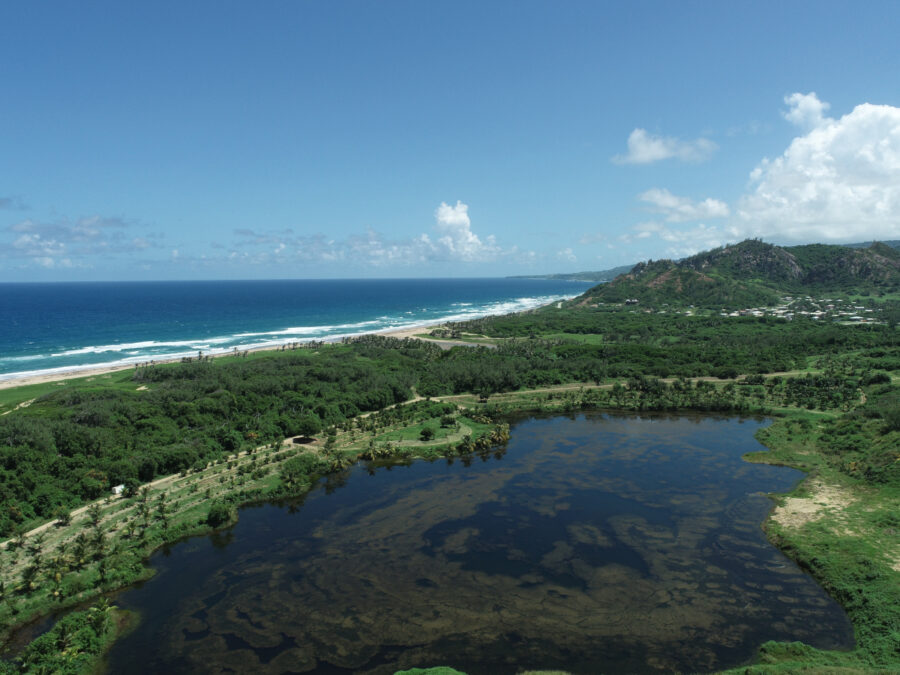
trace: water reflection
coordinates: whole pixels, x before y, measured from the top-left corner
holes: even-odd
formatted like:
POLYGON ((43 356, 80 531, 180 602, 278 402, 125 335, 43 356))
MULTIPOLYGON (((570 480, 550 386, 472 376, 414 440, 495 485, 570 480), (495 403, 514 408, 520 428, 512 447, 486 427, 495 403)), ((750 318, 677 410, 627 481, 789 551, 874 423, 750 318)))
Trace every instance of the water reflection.
POLYGON ((362 466, 327 482, 331 490, 313 492, 298 509, 282 505, 245 508, 234 531, 177 546, 169 558, 153 558, 161 573, 142 588, 123 593, 120 604, 141 610, 145 620, 137 631, 117 645, 110 659, 110 669, 121 671, 387 673, 417 665, 449 664, 471 673, 513 673, 525 668, 556 668, 585 673, 608 672, 706 671, 742 663, 767 639, 800 640, 825 648, 850 646, 851 634, 845 615, 809 578, 764 540, 759 526, 770 504, 760 491, 784 491, 801 476, 793 470, 744 463, 740 455, 760 448, 752 436, 760 422, 718 418, 586 416, 523 420, 514 426, 507 454, 487 455, 487 461, 418 463, 370 473, 362 466))

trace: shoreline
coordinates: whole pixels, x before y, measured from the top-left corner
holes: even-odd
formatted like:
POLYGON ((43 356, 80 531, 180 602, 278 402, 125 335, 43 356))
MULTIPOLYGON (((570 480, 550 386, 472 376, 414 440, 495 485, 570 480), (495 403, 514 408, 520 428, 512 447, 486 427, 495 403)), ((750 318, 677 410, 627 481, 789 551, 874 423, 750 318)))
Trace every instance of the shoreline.
MULTIPOLYGON (((774 548, 781 551, 799 565, 808 562, 808 551, 791 537, 777 529, 773 531, 771 526, 778 521, 774 515, 787 499, 812 499, 802 494, 804 487, 808 482, 808 475, 783 493, 768 495, 775 500, 774 508, 767 514, 761 524, 768 540, 774 548)), ((788 643, 771 642, 760 645, 757 655, 748 665, 752 668, 760 664, 760 655, 773 655, 776 659, 775 663, 786 661, 791 664, 791 660, 803 656, 810 661, 799 660, 800 665, 823 665, 816 659, 845 658, 843 665, 858 666, 866 663, 860 655, 864 649, 854 635, 854 646, 846 651, 812 649, 809 654, 801 655, 795 654, 788 643)), ((772 437, 772 426, 763 428, 763 433, 755 436, 762 446, 760 450, 748 453, 741 458, 746 462, 783 466, 808 471, 809 467, 803 462, 799 463, 784 446, 786 441, 782 436, 772 437), (784 461, 788 456, 795 461, 784 461), (782 453, 787 453, 787 457, 781 457, 782 453)), ((533 408, 534 402, 529 401, 528 395, 548 390, 543 388, 537 390, 513 393, 517 400, 506 401, 505 415, 510 415, 514 411, 528 415, 546 413, 557 415, 565 414, 562 398, 546 405, 552 406, 550 410, 540 407, 540 413, 533 408)), ((205 536, 215 529, 203 523, 170 541, 161 543, 153 550, 158 551, 160 546, 182 542, 195 536, 205 536)), ((804 570, 825 592, 834 597, 835 589, 827 576, 822 577, 821 570, 804 570)), ((687 407, 672 411, 652 411, 664 414, 688 415, 695 413, 704 416, 711 415, 709 411, 687 407)), ((642 414, 641 408, 615 407, 611 408, 601 407, 595 409, 602 412, 618 412, 628 414, 642 414)), ((593 385, 586 383, 570 383, 567 387, 579 386, 579 391, 608 389, 611 385, 593 385)), ((798 416, 789 414, 785 418, 773 420, 783 426, 793 424, 798 416)), ((839 606, 847 613, 855 630, 859 619, 851 617, 844 603, 838 601, 839 606)), ((257 502, 253 496, 247 500, 238 502, 238 509, 257 502)), ((179 480, 178 474, 161 478, 158 482, 171 482, 179 480)), ((150 571, 149 554, 142 560, 146 570, 150 571)), ((436 400, 458 400, 460 395, 450 395, 436 400)), ((745 668, 735 668, 724 671, 730 673, 743 672, 745 668)), ((215 465, 210 465, 203 470, 204 474, 215 470, 215 465)), ((253 453, 238 453, 237 457, 251 457, 253 453)), ((725 417, 744 413, 724 412, 725 417)), ((105 509, 115 508, 106 504, 105 509)), ((413 403, 415 399, 402 404, 413 403)))
MULTIPOLYGON (((135 368, 140 365, 152 362, 154 365, 180 362, 183 356, 158 359, 148 359, 128 364, 88 366, 73 366, 52 372, 41 373, 6 379, 0 379, 0 390, 11 389, 39 384, 45 384, 80 378, 100 376, 135 368)), ((312 342, 338 343, 346 337, 360 337, 366 335, 378 335, 400 339, 410 338, 417 339, 416 334, 444 325, 447 321, 434 323, 366 332, 332 338, 297 340, 293 343, 305 344, 312 342)), ((248 352, 281 351, 284 344, 248 348, 237 352, 248 352)), ((234 356, 234 351, 204 354, 212 358, 234 356)))

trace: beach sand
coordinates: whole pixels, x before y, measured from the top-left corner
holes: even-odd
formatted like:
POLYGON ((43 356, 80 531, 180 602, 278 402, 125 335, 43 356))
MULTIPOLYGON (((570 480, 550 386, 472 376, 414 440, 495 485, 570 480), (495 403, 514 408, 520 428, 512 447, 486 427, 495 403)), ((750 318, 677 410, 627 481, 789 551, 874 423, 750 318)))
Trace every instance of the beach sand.
MULTIPOLYGON (((0 390, 37 384, 41 384, 80 378, 99 376, 134 368, 136 364, 128 364, 55 372, 5 380, 0 380, 0 390)), ((373 332, 364 334, 381 335, 400 339, 407 338, 413 338, 443 324, 437 323, 420 326, 416 326, 400 329, 373 332)), ((282 349, 280 345, 268 347, 259 347, 248 351, 274 351, 282 349)), ((181 360, 179 357, 174 359, 157 359, 153 361, 155 364, 176 362, 181 360)), ((233 355, 233 351, 220 354, 209 354, 214 358, 233 355)))

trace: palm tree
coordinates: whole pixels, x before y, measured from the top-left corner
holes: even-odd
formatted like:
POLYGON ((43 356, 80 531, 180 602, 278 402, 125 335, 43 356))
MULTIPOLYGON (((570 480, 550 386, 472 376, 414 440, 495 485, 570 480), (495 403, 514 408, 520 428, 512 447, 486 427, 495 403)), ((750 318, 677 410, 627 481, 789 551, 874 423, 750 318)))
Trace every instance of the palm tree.
POLYGON ((22 579, 25 592, 29 593, 37 589, 37 579, 40 572, 40 566, 38 562, 33 562, 25 567, 22 573, 22 579))
POLYGON ((76 566, 80 567, 83 566, 86 561, 86 557, 88 546, 88 539, 84 532, 79 532, 77 536, 74 539, 72 551, 76 566))
POLYGON ((62 527, 69 525, 71 522, 71 513, 67 507, 60 505, 56 510, 57 526, 62 527))
POLYGON ((107 597, 101 597, 89 611, 90 615, 90 620, 91 626, 97 635, 102 635, 105 631, 108 623, 109 613, 113 608, 107 597))
POLYGON ((90 505, 88 511, 89 517, 91 521, 92 526, 96 528, 99 527, 100 522, 102 515, 100 507, 96 502, 90 505))

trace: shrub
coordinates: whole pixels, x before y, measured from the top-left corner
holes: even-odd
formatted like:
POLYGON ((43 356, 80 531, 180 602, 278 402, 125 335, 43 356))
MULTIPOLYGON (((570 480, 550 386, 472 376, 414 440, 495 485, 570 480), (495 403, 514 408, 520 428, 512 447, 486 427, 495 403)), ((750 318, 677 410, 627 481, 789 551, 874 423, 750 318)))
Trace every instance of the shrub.
POLYGON ((892 382, 889 374, 883 371, 873 371, 865 377, 862 383, 864 385, 885 384, 892 382))
POLYGON ((212 503, 205 522, 212 527, 219 527, 231 521, 234 515, 234 506, 221 500, 217 500, 212 503))

